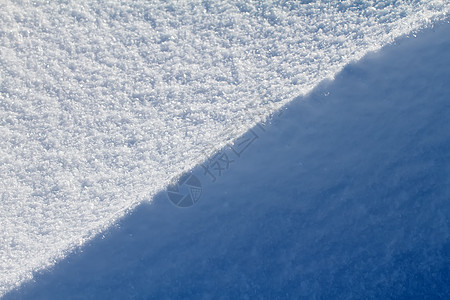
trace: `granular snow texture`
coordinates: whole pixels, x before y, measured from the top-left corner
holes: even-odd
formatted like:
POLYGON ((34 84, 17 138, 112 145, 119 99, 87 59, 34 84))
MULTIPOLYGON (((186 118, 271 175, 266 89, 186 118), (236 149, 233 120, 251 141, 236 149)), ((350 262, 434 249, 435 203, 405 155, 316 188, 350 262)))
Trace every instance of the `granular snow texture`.
POLYGON ((47 267, 112 223, 142 201, 148 200, 167 185, 171 178, 193 167, 216 149, 222 147, 295 97, 307 93, 323 79, 332 77, 348 63, 391 42, 397 37, 414 31, 446 17, 450 6, 448 1, 146 1, 47 1, 3 0, 0 8, 0 296, 32 276, 32 272, 47 267))

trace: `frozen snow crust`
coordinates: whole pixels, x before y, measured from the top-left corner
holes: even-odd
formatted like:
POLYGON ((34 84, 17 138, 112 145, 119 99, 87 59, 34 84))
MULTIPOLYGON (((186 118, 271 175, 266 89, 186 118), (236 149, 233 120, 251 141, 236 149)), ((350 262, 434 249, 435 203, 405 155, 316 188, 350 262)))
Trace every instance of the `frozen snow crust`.
POLYGON ((0 5, 0 296, 32 276, 32 272, 51 265, 69 251, 93 236, 142 201, 150 199, 175 176, 193 167, 215 148, 220 148, 296 96, 307 93, 321 80, 332 77, 346 64, 393 41, 398 36, 408 34, 445 16, 449 9, 448 1, 266 1, 262 4, 258 1, 138 1, 127 3, 116 1, 62 1, 47 3, 40 1, 7 1, 0 5))

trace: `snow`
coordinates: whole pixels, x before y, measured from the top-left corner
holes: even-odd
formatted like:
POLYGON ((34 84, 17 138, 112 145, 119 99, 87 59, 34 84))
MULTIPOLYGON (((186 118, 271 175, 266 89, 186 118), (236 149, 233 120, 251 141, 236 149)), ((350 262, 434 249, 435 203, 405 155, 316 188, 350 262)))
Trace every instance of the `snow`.
POLYGON ((24 285, 17 291, 7 295, 6 299, 180 299, 289 298, 346 299, 376 298, 415 299, 419 298, 446 299, 450 294, 449 274, 450 266, 450 156, 450 68, 450 24, 446 23, 420 33, 417 38, 405 38, 348 66, 331 81, 323 83, 310 94, 296 99, 262 131, 258 126, 252 129, 260 135, 215 182, 195 168, 194 173, 202 182, 203 192, 200 200, 189 208, 178 209, 167 199, 165 191, 156 195, 152 202, 142 204, 117 224, 47 271, 37 274, 34 281, 24 285))
MULTIPOLYGON (((33 272, 50 266, 112 224, 143 201, 151 200, 169 183, 170 179, 193 167, 211 154, 299 95, 304 95, 326 78, 330 79, 346 65, 406 34, 410 34, 445 17, 449 10, 448 1, 379 1, 303 2, 275 1, 261 3, 257 1, 184 2, 168 1, 161 2, 135 1, 131 3, 75 1, 46 2, 9 0, 0 4, 0 156, 0 296, 33 276, 33 272)), ((176 219, 175 214, 184 214, 187 223, 193 215, 171 212, 175 216, 151 214, 155 242, 162 234, 160 218, 176 219)), ((241 195, 240 209, 251 209, 258 205, 241 195)), ((317 191, 329 183, 325 180, 313 182, 317 191)), ((269 215, 271 205, 266 197, 266 206, 258 212, 269 215)), ((311 144, 320 136, 311 132, 308 136, 311 144)), ((323 159, 319 167, 323 170, 332 168, 323 159)), ((225 221, 226 209, 215 220, 225 221)), ((120 238, 113 246, 127 247, 120 238)), ((401 94, 403 90, 393 84, 392 90, 401 94)), ((207 209, 213 209, 212 202, 204 201, 207 209)), ((324 108, 324 119, 330 119, 330 114, 324 108)), ((407 59, 398 54, 395 60, 407 59)), ((439 197, 433 205, 440 207, 439 197)), ((349 131, 356 122, 347 124, 349 131)), ((247 170, 258 170, 253 164, 247 170)), ((285 154, 294 158, 296 152, 285 154)), ((258 226, 249 221, 246 226, 258 226)), ((427 168, 418 164, 419 171, 427 168)), ((290 182, 278 187, 285 189, 290 182)), ((294 128, 286 131, 289 137, 294 128)), ((383 69, 376 74, 383 77, 383 69)), ((317 143, 317 151, 324 145, 317 143)), ((401 134, 390 137, 396 140, 401 134)), ((333 149, 340 145, 331 143, 333 149)), ((398 178, 408 175, 399 173, 398 178)))

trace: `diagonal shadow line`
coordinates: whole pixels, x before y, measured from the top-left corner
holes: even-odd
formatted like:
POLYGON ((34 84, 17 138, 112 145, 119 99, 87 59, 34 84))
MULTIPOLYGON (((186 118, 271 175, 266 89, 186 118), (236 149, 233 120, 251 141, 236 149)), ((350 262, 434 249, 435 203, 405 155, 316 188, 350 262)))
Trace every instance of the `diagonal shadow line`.
POLYGON ((168 200, 165 192, 158 193, 151 203, 143 203, 114 226, 59 262, 53 268, 35 273, 34 280, 5 295, 4 299, 104 299, 190 298, 279 297, 332 297, 336 298, 372 297, 443 296, 450 295, 450 236, 448 225, 450 190, 450 83, 450 39, 450 24, 442 23, 433 28, 425 30, 415 39, 403 39, 346 67, 333 81, 323 82, 311 94, 292 100, 284 113, 261 131, 257 125, 249 131, 259 132, 259 138, 250 146, 213 183, 200 165, 192 171, 201 180, 202 198, 190 208, 178 209, 168 200))

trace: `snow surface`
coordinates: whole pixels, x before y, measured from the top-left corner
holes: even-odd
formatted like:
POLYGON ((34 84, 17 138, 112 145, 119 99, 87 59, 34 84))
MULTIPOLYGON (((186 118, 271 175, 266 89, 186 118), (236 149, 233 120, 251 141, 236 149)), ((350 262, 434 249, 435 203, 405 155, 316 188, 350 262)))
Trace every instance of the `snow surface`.
POLYGON ((142 201, 151 199, 169 183, 170 179, 193 167, 216 149, 222 147, 295 97, 307 93, 323 79, 331 78, 347 64, 403 35, 442 19, 449 11, 449 1, 302 1, 298 2, 282 1, 191 1, 187 2, 167 1, 156 2, 136 1, 128 3, 116 1, 66 1, 52 2, 7 0, 0 3, 0 190, 0 296, 32 276, 32 272, 49 266, 111 224, 142 201))
POLYGON ((345 68, 332 82, 323 83, 308 96, 298 98, 262 132, 258 125, 253 129, 259 136, 216 182, 194 169, 203 186, 203 194, 199 202, 190 208, 180 209, 171 204, 164 193, 157 195, 151 204, 143 204, 112 228, 96 238, 49 270, 38 274, 32 282, 7 295, 6 299, 297 299, 447 299, 450 295, 450 64, 450 24, 446 23, 418 34, 418 38, 406 38, 345 68))

